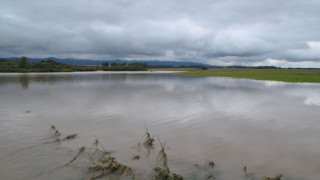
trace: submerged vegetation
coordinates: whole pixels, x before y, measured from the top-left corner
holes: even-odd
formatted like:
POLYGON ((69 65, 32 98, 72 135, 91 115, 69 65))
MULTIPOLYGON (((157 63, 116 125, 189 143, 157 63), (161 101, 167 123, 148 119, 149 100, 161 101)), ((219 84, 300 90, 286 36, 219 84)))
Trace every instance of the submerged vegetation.
POLYGON ((167 167, 162 167, 164 168, 159 167, 155 167, 153 170, 156 172, 155 176, 155 180, 184 180, 184 179, 181 175, 177 174, 174 173, 170 174, 170 169, 167 167))
POLYGON ((241 69, 219 68, 215 68, 217 69, 207 70, 197 70, 179 73, 180 75, 191 76, 213 76, 222 77, 243 78, 259 80, 270 80, 274 81, 295 82, 301 82, 320 83, 320 70, 314 69, 275 69, 277 68, 271 69, 273 68, 267 69, 259 69, 247 68, 241 69))
MULTIPOLYGON (((142 178, 143 179, 166 180, 183 180, 188 179, 179 174, 171 172, 171 171, 168 165, 168 157, 166 151, 166 141, 162 142, 158 136, 157 138, 160 148, 155 160, 155 164, 150 167, 152 167, 152 171, 151 175, 141 175, 144 177, 138 177, 142 174, 135 174, 134 170, 129 166, 119 162, 117 158, 111 155, 111 152, 106 150, 106 149, 100 142, 97 137, 94 139, 92 145, 89 147, 83 146, 79 147, 73 158, 59 168, 63 168, 72 164, 84 154, 88 156, 87 171, 94 174, 89 176, 88 180, 93 180, 101 178, 109 175, 113 176, 115 175, 121 177, 128 176, 134 180, 142 178)), ((203 165, 196 164, 195 167, 202 171, 206 172, 204 179, 208 180, 211 179, 217 179, 214 169, 215 163, 211 160, 207 160, 203 165)), ((77 137, 77 134, 72 134, 65 137, 60 140, 61 132, 52 124, 50 130, 51 138, 56 139, 52 142, 59 143, 64 140, 71 140, 77 137)), ((146 131, 142 141, 138 143, 138 148, 142 148, 140 144, 144 144, 143 148, 154 148, 155 144, 155 140, 146 127, 146 131)), ((281 180, 282 176, 281 174, 274 177, 262 176, 258 177, 252 173, 247 173, 247 168, 248 167, 244 166, 243 171, 245 172, 244 179, 257 180, 281 180)), ((140 155, 136 155, 133 159, 138 161, 140 159, 140 155)))
POLYGON ((143 144, 147 147, 153 146, 153 142, 156 140, 152 137, 151 138, 150 132, 149 134, 147 127, 146 130, 144 142, 143 144))
POLYGON ((168 160, 167 155, 165 151, 165 143, 167 142, 162 143, 158 137, 158 140, 161 146, 161 150, 159 152, 157 156, 157 163, 160 163, 160 166, 155 167, 152 169, 156 172, 155 176, 155 180, 184 180, 184 178, 179 174, 173 173, 171 174, 170 170, 167 163, 168 160))

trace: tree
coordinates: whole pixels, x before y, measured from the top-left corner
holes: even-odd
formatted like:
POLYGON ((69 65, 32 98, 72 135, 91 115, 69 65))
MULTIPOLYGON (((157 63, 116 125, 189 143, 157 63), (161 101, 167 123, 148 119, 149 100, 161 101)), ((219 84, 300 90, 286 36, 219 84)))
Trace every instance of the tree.
POLYGON ((126 66, 127 65, 126 62, 122 62, 118 64, 121 66, 126 66))
POLYGON ((104 62, 103 64, 102 62, 102 66, 104 66, 108 67, 109 65, 109 63, 108 62, 104 62))
POLYGON ((22 56, 19 61, 19 67, 21 68, 25 68, 26 67, 28 62, 28 58, 24 56, 22 56))
POLYGON ((117 66, 118 66, 118 63, 114 63, 116 62, 112 63, 111 64, 112 67, 117 66))
POLYGON ((143 68, 147 68, 147 63, 130 63, 129 66, 134 66, 143 68))

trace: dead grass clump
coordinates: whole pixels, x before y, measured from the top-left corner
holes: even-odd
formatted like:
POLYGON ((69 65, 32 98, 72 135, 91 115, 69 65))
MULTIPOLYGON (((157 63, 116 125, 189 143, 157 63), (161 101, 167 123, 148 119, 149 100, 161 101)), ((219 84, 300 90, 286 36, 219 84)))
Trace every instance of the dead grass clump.
POLYGON ((215 163, 213 161, 207 160, 206 161, 206 165, 207 165, 212 168, 214 167, 215 163))
POLYGON ((133 160, 137 160, 140 159, 140 155, 134 155, 133 160))
POLYGON ((210 173, 205 176, 205 179, 208 180, 212 178, 215 178, 213 174, 213 173, 210 172, 210 173))
POLYGON ((204 179, 208 180, 209 179, 215 179, 215 176, 214 169, 213 169, 215 165, 214 161, 208 160, 208 158, 205 162, 205 164, 195 164, 195 165, 198 169, 206 172, 207 173, 204 178, 204 179))
POLYGON ((265 176, 261 179, 264 180, 281 180, 282 175, 280 174, 275 177, 267 177, 265 176))
POLYGON ((94 158, 94 156, 91 156, 90 161, 89 169, 93 171, 97 171, 98 173, 90 178, 89 179, 89 180, 93 180, 101 177, 108 174, 113 173, 117 173, 123 175, 132 175, 133 173, 132 169, 129 167, 123 164, 118 162, 116 158, 111 156, 109 152, 105 150, 105 148, 101 145, 97 139, 96 138, 92 146, 95 146, 94 151, 94 155, 98 152, 102 152, 102 156, 99 158, 94 158), (103 149, 104 150, 99 149, 99 144, 103 149))
POLYGON ((58 136, 60 136, 62 134, 58 131, 60 130, 56 130, 54 134, 53 133, 53 137, 58 136))
POLYGON ((61 135, 61 134, 57 128, 53 125, 51 125, 50 132, 52 135, 52 137, 57 137, 61 135))
POLYGON ((77 134, 73 134, 69 135, 62 139, 63 140, 69 140, 73 139, 77 137, 77 134))
MULTIPOLYGON (((89 157, 88 169, 95 172, 95 175, 89 178, 89 180, 94 180, 109 174, 122 175, 122 176, 129 175, 133 175, 133 171, 130 167, 123 164, 118 161, 115 157, 111 156, 111 153, 105 149, 96 137, 93 142, 91 147, 87 147, 83 146, 79 148, 77 154, 68 162, 63 166, 67 166, 76 161, 86 150, 86 153, 89 157)), ((156 165, 153 169, 154 172, 153 177, 156 180, 184 180, 184 177, 178 174, 171 173, 168 165, 168 157, 165 150, 166 141, 162 142, 157 136, 161 148, 156 158, 156 165)), ((154 143, 155 139, 149 134, 147 127, 145 134, 137 146, 139 154, 135 154, 132 158, 134 160, 140 159, 140 151, 146 149, 148 150, 148 156, 151 150, 155 148, 154 143)), ((214 161, 207 159, 205 165, 204 163, 194 165, 201 170, 205 171, 205 179, 215 179, 214 167, 215 165, 214 161)), ((57 128, 53 125, 51 125, 50 132, 53 138, 55 138, 55 142, 58 142, 66 140, 70 140, 76 138, 78 134, 71 134, 65 137, 60 139, 59 137, 61 134, 57 128)), ((262 176, 258 176, 253 173, 247 173, 247 167, 244 165, 243 170, 246 176, 245 179, 258 179, 262 176)), ((261 180, 281 180, 282 176, 281 174, 274 177, 263 176, 261 180)))
POLYGON ((102 155, 110 155, 110 152, 105 149, 107 148, 104 148, 104 147, 97 138, 95 138, 91 148, 90 149, 94 151, 93 156, 98 152, 102 153, 102 155))
POLYGON ((77 156, 73 156, 75 157, 63 166, 66 166, 70 164, 76 160, 85 150, 85 147, 81 147, 76 155, 77 156))
POLYGON ((154 179, 157 180, 184 180, 184 179, 181 175, 173 173, 171 176, 170 171, 171 170, 167 167, 162 168, 160 167, 155 167, 153 170, 156 172, 155 177, 154 179))
POLYGON ((138 154, 133 155, 133 158, 131 159, 136 160, 140 159, 140 154, 142 150, 142 148, 140 142, 136 145, 138 146, 134 146, 137 148, 138 154))
POLYGON ((149 157, 151 153, 155 148, 154 145, 147 145, 143 143, 143 147, 141 144, 142 143, 138 143, 137 147, 136 145, 139 154, 139 156, 141 152, 147 155, 145 156, 148 157, 149 157))
POLYGON ((121 175, 132 175, 133 173, 132 169, 129 167, 123 164, 118 162, 116 158, 111 156, 109 152, 102 146, 97 138, 93 141, 95 142, 91 145, 94 147, 81 147, 78 152, 73 158, 72 160, 65 164, 65 166, 69 165, 75 161, 85 150, 88 150, 89 160, 89 165, 88 169, 92 171, 96 171, 98 173, 97 174, 88 179, 93 180, 101 177, 111 173, 117 173, 121 175))
POLYGON ((208 160, 207 159, 204 165, 202 164, 195 164, 196 167, 200 169, 205 171, 212 170, 213 169, 215 165, 214 161, 208 160))
POLYGON ((53 125, 52 124, 50 130, 54 130, 52 131, 56 130, 56 127, 53 125))
POLYGON ((162 163, 162 167, 167 167, 167 154, 165 152, 165 143, 166 143, 165 141, 163 145, 159 138, 158 136, 158 140, 161 146, 161 150, 159 152, 157 156, 157 161, 158 163, 162 163))
POLYGON ((147 127, 146 130, 144 142, 144 145, 147 147, 153 146, 153 142, 156 140, 152 137, 151 138, 150 132, 149 134, 147 127))
POLYGON ((158 167, 158 166, 152 169, 156 172, 155 177, 156 180, 184 180, 184 179, 181 175, 174 173, 170 174, 170 170, 167 164, 168 159, 167 155, 165 151, 165 143, 167 142, 162 143, 158 136, 158 140, 161 146, 161 149, 158 154, 157 157, 156 163, 163 165, 161 166, 163 167, 158 167))
POLYGON ((146 154, 147 159, 148 158, 152 151, 153 150, 155 149, 154 144, 155 139, 150 134, 146 126, 145 127, 146 131, 139 143, 136 145, 138 146, 136 146, 139 153, 139 154, 136 155, 135 154, 133 159, 139 159, 140 159, 140 155, 141 152, 146 154), (139 158, 138 157, 139 155, 139 158))
POLYGON ((118 162, 115 157, 114 157, 107 155, 97 161, 92 161, 89 167, 89 169, 94 171, 98 171, 99 173, 95 175, 88 179, 93 180, 99 178, 107 174, 112 173, 118 173, 122 175, 132 175, 133 173, 132 169, 129 167, 118 162))
POLYGON ((73 139, 77 137, 77 134, 71 134, 61 139, 59 137, 61 136, 61 132, 57 129, 55 125, 51 125, 50 130, 50 132, 52 136, 52 138, 55 138, 54 142, 59 142, 67 140, 69 140, 73 139))

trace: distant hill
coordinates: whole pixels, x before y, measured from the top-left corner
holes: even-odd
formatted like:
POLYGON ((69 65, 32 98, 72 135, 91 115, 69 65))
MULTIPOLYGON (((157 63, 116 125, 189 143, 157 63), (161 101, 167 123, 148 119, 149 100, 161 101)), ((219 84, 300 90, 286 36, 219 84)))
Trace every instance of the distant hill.
MULTIPOLYGON (((192 62, 184 61, 170 61, 150 60, 123 60, 119 59, 111 60, 100 60, 80 59, 74 59, 68 58, 62 59, 53 57, 49 57, 47 58, 28 58, 29 62, 38 62, 42 60, 53 60, 60 63, 65 63, 75 65, 100 65, 104 62, 114 63, 125 62, 128 64, 131 63, 147 63, 148 66, 209 66, 209 65, 201 63, 192 62)), ((19 57, 12 57, 10 58, 2 58, 4 59, 13 60, 17 60, 21 58, 19 57)))

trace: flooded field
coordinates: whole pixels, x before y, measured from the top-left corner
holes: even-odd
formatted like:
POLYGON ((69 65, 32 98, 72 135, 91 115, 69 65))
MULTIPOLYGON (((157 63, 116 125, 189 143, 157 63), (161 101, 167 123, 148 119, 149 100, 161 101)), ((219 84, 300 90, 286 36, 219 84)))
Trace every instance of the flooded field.
POLYGON ((151 179, 154 174, 153 167, 158 166, 156 159, 161 147, 157 139, 154 143, 154 149, 148 149, 144 147, 138 148, 137 144, 142 142, 147 128, 151 135, 166 142, 165 151, 168 157, 168 165, 171 171, 180 174, 187 179, 202 179, 209 178, 219 180, 237 179, 242 180, 260 179, 264 176, 274 177, 279 174, 283 175, 282 179, 295 180, 318 180, 320 176, 320 84, 290 83, 209 77, 182 77, 167 73, 116 73, 95 72, 91 73, 13 74, 0 74, 0 179, 50 180, 57 179, 88 179, 97 173, 88 170, 89 153, 82 153, 78 159, 68 166, 63 166, 77 154, 80 147, 91 147, 95 137, 120 162, 132 168, 134 176, 107 175, 99 179, 151 179), (67 141, 56 142, 49 130, 52 124, 61 132, 61 138, 77 132, 77 138, 67 141), (206 161, 214 161, 214 168, 207 167, 206 161), (133 159, 135 155, 140 155, 140 159, 133 159), (245 175, 244 166, 246 166, 247 175, 245 175))

